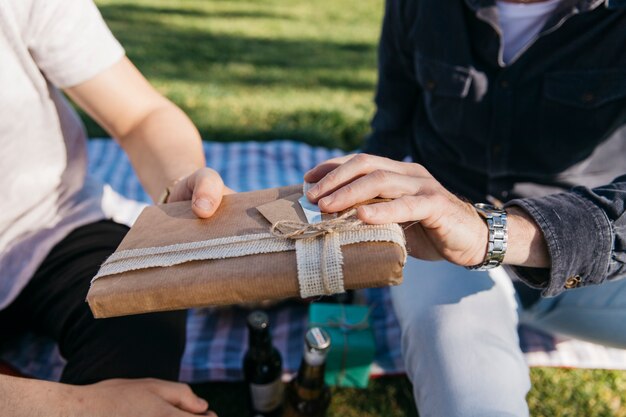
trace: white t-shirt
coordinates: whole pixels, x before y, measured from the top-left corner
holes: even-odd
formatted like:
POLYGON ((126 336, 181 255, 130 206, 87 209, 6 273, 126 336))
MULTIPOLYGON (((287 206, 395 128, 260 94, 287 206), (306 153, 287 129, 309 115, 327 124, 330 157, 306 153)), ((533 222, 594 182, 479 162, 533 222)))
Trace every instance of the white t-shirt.
POLYGON ((498 10, 500 27, 503 33, 503 58, 505 63, 509 64, 515 56, 537 36, 559 4, 561 0, 549 0, 533 3, 513 3, 499 0, 496 2, 498 10))
POLYGON ((0 309, 5 307, 18 295, 52 247, 78 226, 105 218, 101 207, 102 185, 86 178, 86 134, 80 120, 58 89, 74 86, 92 78, 120 60, 125 53, 107 27, 91 0, 0 0, 0 309))

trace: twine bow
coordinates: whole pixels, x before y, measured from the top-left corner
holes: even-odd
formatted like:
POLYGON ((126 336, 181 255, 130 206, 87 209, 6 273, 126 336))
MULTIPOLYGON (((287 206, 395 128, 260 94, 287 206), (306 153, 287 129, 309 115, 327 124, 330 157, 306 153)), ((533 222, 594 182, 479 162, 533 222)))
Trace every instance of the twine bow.
POLYGON ((282 220, 273 224, 270 231, 271 234, 276 237, 296 240, 301 239, 313 238, 331 233, 342 232, 355 229, 364 222, 355 217, 357 211, 354 208, 346 212, 336 218, 312 224, 288 220, 282 220))

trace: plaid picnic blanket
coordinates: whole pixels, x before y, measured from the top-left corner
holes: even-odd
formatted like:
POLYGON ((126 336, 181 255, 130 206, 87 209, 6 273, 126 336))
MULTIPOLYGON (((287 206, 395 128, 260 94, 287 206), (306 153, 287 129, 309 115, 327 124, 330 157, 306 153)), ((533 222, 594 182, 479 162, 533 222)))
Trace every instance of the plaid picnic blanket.
MULTIPOLYGON (((342 151, 311 146, 293 141, 282 140, 269 142, 204 143, 208 165, 220 172, 226 184, 237 191, 246 191, 301 183, 304 172, 318 163, 332 157, 343 155, 342 151)), ((247 345, 247 334, 245 319, 249 311, 238 307, 225 307, 189 310, 188 317, 187 347, 182 361, 181 380, 190 382, 241 380, 241 361, 247 345)), ((131 223, 149 200, 139 183, 124 153, 115 142, 109 139, 94 139, 89 142, 89 171, 97 178, 109 184, 118 194, 109 190, 105 197, 117 221, 131 223)), ((521 326, 519 330, 521 346, 530 366, 554 366, 626 369, 626 350, 614 349, 575 340, 565 340, 521 326)), ((358 302, 372 307, 371 320, 376 342, 376 355, 372 370, 373 375, 403 373, 403 367, 400 349, 400 330, 392 307, 388 288, 363 290, 357 293, 358 302)), ((42 379, 55 380, 59 378, 64 362, 53 342, 32 334, 27 334, 11 342, 0 354, 0 359, 9 363, 22 372, 42 379)), ((282 354, 286 370, 295 372, 301 358, 303 337, 307 324, 307 305, 290 304, 276 306, 268 311, 272 325, 273 341, 282 354)))

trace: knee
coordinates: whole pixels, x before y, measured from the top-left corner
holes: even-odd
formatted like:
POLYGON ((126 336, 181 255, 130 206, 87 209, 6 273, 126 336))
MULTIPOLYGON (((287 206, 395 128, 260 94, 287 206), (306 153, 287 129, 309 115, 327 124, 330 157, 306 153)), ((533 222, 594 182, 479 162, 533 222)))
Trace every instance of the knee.
POLYGON ((508 343, 517 341, 516 324, 515 319, 495 310, 491 310, 480 305, 472 304, 459 303, 455 304, 424 305, 417 307, 402 317, 398 317, 401 326, 402 336, 402 345, 406 354, 412 351, 424 352, 441 350, 456 346, 465 346, 480 343, 481 339, 486 338, 495 342, 508 343))
POLYGON ((409 313, 398 318, 401 325, 403 346, 419 346, 420 351, 436 348, 437 344, 457 335, 460 328, 466 324, 466 316, 460 311, 440 306, 420 306, 409 313))

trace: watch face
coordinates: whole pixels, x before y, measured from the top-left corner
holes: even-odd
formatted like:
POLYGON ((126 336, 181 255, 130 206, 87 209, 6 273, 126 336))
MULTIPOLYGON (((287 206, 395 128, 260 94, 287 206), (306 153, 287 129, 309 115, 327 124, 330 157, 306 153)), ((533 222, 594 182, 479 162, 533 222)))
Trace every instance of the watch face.
POLYGON ((489 217, 494 214, 503 214, 507 213, 505 211, 494 206, 489 204, 481 203, 477 203, 473 205, 477 211, 481 216, 485 217, 489 217))
POLYGON ((498 210, 493 206, 488 204, 482 203, 475 203, 474 206, 476 210, 481 216, 485 218, 490 217, 490 215, 494 212, 498 212, 498 210))

